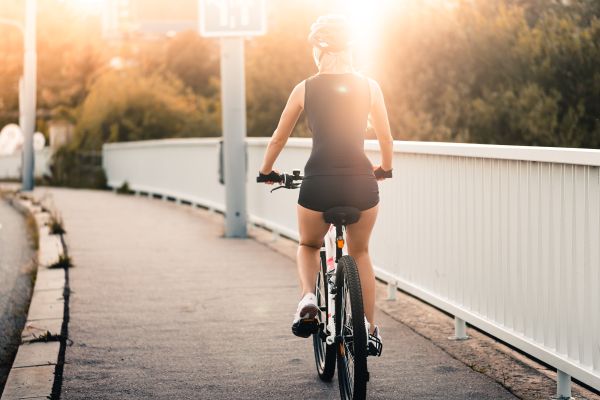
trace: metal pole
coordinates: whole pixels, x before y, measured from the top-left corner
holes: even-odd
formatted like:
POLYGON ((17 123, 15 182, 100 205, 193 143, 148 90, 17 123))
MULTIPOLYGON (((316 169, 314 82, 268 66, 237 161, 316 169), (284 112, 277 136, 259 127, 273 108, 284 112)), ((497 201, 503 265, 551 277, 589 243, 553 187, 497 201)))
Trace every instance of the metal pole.
POLYGON ((21 76, 19 80, 19 126, 20 128, 23 133, 24 119, 24 80, 22 76, 21 76))
POLYGON ((221 41, 221 86, 222 120, 224 144, 224 169, 226 213, 225 224, 225 236, 230 238, 234 237, 243 238, 247 237, 246 214, 246 151, 245 147, 246 127, 245 85, 244 66, 244 43, 242 37, 223 37, 221 41))
POLYGON ((22 128, 24 136, 22 164, 22 190, 27 191, 33 190, 34 186, 34 167, 33 134, 35 129, 36 111, 36 77, 37 73, 36 69, 37 65, 36 46, 36 0, 27 0, 25 14, 24 54, 23 93, 23 124, 22 128))

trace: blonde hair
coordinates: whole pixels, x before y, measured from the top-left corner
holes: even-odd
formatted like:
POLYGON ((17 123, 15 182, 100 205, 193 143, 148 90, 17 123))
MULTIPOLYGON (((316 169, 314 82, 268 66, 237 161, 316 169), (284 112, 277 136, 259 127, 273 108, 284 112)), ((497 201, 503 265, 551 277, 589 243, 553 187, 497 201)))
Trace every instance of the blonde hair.
POLYGON ((354 70, 353 65, 352 55, 352 51, 349 49, 337 52, 325 52, 317 47, 313 47, 313 58, 315 63, 319 70, 325 69, 332 70, 338 70, 345 69, 354 70))

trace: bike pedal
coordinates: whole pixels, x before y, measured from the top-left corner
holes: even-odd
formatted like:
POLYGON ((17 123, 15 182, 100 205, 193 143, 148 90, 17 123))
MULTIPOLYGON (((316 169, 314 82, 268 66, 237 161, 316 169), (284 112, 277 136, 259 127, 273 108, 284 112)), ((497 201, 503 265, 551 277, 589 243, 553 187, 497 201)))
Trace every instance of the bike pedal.
POLYGON ((292 331, 294 335, 301 337, 306 338, 315 333, 319 332, 319 321, 315 317, 311 319, 302 319, 296 322, 292 326, 292 331))
POLYGON ((320 329, 319 330, 319 337, 320 337, 322 341, 326 341, 326 340, 328 336, 326 332, 325 332, 323 328, 322 328, 320 329))
POLYGON ((369 356, 380 357, 382 352, 382 346, 381 342, 377 343, 372 343, 370 342, 367 347, 367 352, 369 356))

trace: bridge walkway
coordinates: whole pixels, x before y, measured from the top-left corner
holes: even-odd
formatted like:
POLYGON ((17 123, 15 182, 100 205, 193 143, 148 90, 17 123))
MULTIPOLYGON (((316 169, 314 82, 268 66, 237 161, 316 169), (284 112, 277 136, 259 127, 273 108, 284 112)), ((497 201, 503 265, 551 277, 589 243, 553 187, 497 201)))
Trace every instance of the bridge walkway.
MULTIPOLYGON (((71 285, 69 336, 73 343, 66 349, 62 399, 339 399, 337 381, 323 383, 316 377, 311 341, 293 337, 289 326, 298 300, 295 265, 290 259, 253 240, 223 239, 222 219, 205 211, 164 201, 86 190, 42 189, 51 193, 55 205, 64 218, 69 249, 74 265, 70 270, 71 285)), ((384 353, 380 359, 370 359, 369 399, 509 399, 515 397, 495 382, 458 361, 404 325, 377 311, 385 342, 384 353)))

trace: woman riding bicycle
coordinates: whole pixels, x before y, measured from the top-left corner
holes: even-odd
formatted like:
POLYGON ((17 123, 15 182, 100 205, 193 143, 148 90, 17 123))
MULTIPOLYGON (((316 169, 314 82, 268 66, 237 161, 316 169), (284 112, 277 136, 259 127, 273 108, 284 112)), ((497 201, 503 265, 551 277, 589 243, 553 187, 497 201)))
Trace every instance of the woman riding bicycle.
POLYGON ((300 240, 297 259, 302 295, 293 323, 293 331, 305 319, 313 319, 319 312, 314 291, 320 263, 319 251, 330 225, 323 220, 323 211, 336 206, 348 206, 358 208, 361 212, 359 221, 347 227, 347 240, 348 252, 355 260, 358 266, 369 336, 373 340, 382 340, 374 319, 375 297, 375 278, 368 250, 369 240, 378 212, 379 194, 377 181, 391 176, 393 145, 386 108, 380 87, 376 82, 355 72, 353 68, 350 44, 350 31, 346 18, 339 16, 322 16, 312 25, 309 40, 313 47, 313 56, 319 72, 295 86, 290 96, 266 151, 259 175, 263 177, 273 173, 273 166, 303 110, 313 137, 313 145, 310 157, 305 167, 305 176, 300 189, 297 210, 300 240), (364 153, 364 139, 369 116, 380 145, 382 165, 374 167, 364 153))

